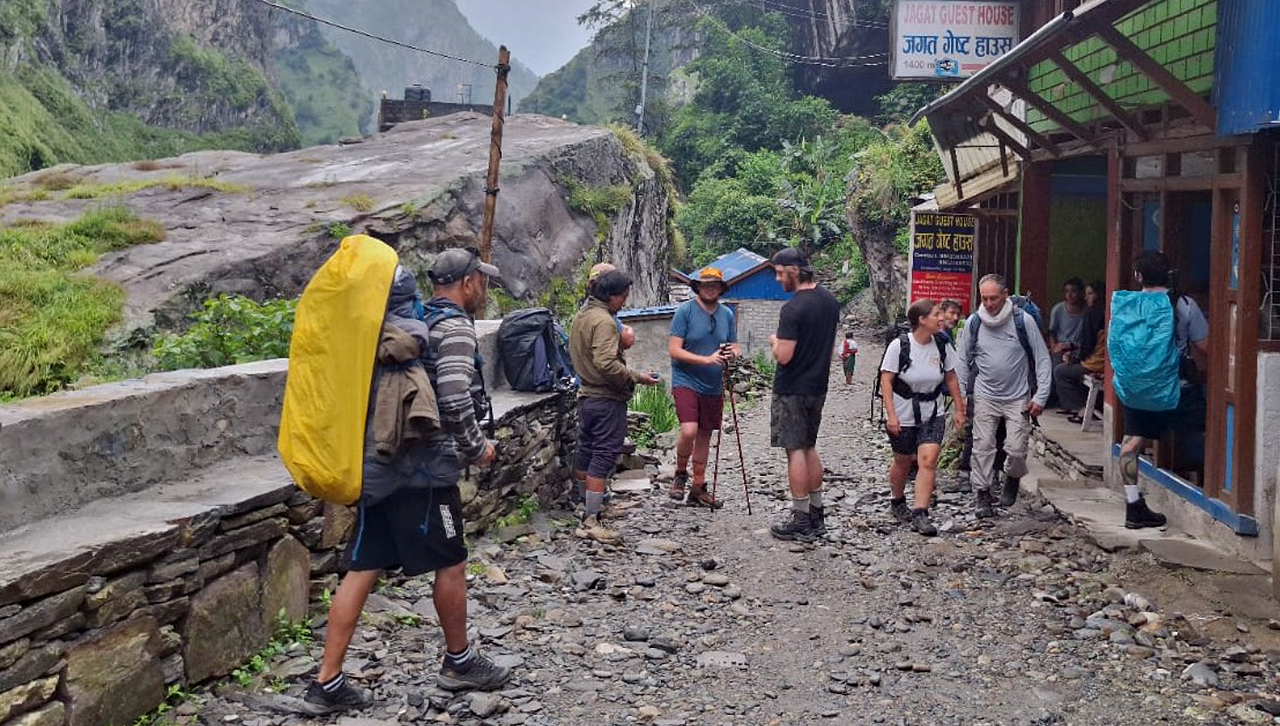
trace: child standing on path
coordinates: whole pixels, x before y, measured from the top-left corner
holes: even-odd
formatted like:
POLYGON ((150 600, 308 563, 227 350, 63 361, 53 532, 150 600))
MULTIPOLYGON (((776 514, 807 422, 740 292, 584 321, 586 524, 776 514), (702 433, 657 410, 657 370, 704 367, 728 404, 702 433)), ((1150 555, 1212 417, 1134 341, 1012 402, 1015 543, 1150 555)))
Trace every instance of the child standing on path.
POLYGON ((856 358, 858 351, 857 345, 853 338, 853 332, 846 332, 841 351, 841 357, 843 370, 845 377, 846 385, 852 385, 856 362, 856 358))

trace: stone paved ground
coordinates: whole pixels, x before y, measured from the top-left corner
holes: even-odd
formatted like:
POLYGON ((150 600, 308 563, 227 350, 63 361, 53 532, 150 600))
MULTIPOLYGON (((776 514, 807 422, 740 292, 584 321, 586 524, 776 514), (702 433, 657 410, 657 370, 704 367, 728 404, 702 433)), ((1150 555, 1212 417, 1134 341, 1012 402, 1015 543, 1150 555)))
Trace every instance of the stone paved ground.
MULTIPOLYGON (((210 724, 379 723, 551 724, 908 724, 917 725, 1271 723, 1276 687, 1276 633, 1260 622, 1214 621, 1214 613, 1175 613, 1177 603, 1153 602, 1124 586, 1132 572, 1172 593, 1178 581, 1139 555, 1111 555, 1098 550, 1040 500, 1023 502, 993 524, 978 525, 959 495, 944 496, 934 513, 944 535, 926 541, 888 518, 884 439, 866 420, 872 361, 866 361, 852 390, 835 376, 820 445, 828 471, 830 540, 804 548, 772 540, 766 528, 786 513, 781 454, 767 447, 768 406, 760 401, 742 413, 742 437, 755 514, 746 514, 739 472, 721 470, 721 493, 728 503, 721 512, 670 507, 663 491, 618 495, 614 512, 626 542, 613 549, 575 538, 572 527, 544 513, 534 517, 532 534, 508 543, 476 542, 471 612, 473 628, 486 652, 518 667, 508 691, 455 698, 431 687, 442 646, 430 604, 428 581, 392 580, 374 597, 347 670, 378 695, 378 705, 345 719, 307 720, 289 713, 319 644, 280 656, 247 690, 229 683, 178 710, 210 724)), ((727 437, 721 465, 737 462, 727 437)))

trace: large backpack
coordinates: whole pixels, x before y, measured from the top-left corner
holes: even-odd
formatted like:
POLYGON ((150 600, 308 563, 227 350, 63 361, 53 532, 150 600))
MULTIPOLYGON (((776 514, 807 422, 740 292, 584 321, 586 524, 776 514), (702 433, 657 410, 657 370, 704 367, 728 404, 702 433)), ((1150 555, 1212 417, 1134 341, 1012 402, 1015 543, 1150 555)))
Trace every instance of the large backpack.
MULTIPOLYGON (((1027 360, 1027 372, 1030 395, 1034 396, 1038 389, 1037 364, 1027 331, 1027 317, 1031 317, 1033 321, 1037 321, 1038 310, 1028 298, 1019 298, 1036 310, 1034 314, 1016 303, 1012 315, 1017 337, 1027 360)), ((966 366, 969 378, 968 390, 972 396, 973 382, 978 374, 974 365, 978 348, 980 330, 983 326, 979 315, 976 311, 966 320, 965 329, 969 337, 966 349, 966 366)))
POLYGON ((1016 308, 1022 311, 1033 319, 1038 329, 1044 331, 1044 324, 1041 311, 1029 295, 1011 295, 1010 298, 1016 308))
POLYGON ((1113 383, 1117 396, 1126 407, 1147 411, 1170 411, 1177 408, 1180 400, 1179 370, 1181 357, 1175 341, 1176 313, 1170 294, 1159 292, 1116 291, 1112 296, 1110 321, 1108 331, 1108 354, 1114 373, 1113 383))
POLYGON ((568 353, 568 339, 563 329, 555 322, 548 308, 537 307, 517 311, 505 316, 499 328, 497 346, 505 377, 513 390, 533 392, 546 392, 568 387, 575 375, 568 353))
POLYGON ((361 494, 366 422, 377 347, 394 274, 399 261, 396 252, 381 241, 361 234, 344 238, 338 250, 315 273, 299 299, 290 346, 290 358, 278 439, 280 458, 298 486, 313 496, 343 505, 354 503, 361 494))

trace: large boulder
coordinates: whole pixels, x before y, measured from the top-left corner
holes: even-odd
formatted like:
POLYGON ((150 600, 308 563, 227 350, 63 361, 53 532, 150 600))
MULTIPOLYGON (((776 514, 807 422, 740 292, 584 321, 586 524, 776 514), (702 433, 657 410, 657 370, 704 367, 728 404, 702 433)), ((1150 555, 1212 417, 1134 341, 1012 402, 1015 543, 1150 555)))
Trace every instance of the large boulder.
POLYGON ((210 677, 228 674, 265 645, 269 636, 261 611, 260 580, 256 563, 251 563, 222 577, 192 597, 184 635, 185 647, 183 658, 186 666, 188 683, 197 683, 210 677))
POLYGON ((68 711, 67 726, 101 726, 105 724, 130 724, 161 702, 164 697, 164 678, 157 655, 161 641, 156 622, 149 618, 140 618, 117 625, 74 645, 67 653, 63 689, 68 711))
MULTIPOLYGON (((194 153, 152 163, 57 167, 56 171, 91 189, 119 183, 154 182, 153 186, 121 194, 118 199, 141 217, 164 225, 165 240, 108 254, 90 271, 124 286, 126 293, 126 326, 179 326, 203 298, 225 292, 264 298, 296 296, 347 231, 371 233, 398 248, 410 268, 422 273, 441 248, 478 245, 484 206, 491 118, 466 113, 402 124, 357 144, 315 147, 271 156, 219 151, 194 153)), ((669 197, 644 156, 629 151, 610 130, 521 113, 506 120, 493 252, 494 262, 505 271, 503 284, 511 295, 532 297, 547 287, 551 279, 572 276, 584 261, 610 258, 637 279, 630 303, 638 307, 664 302, 667 290, 669 197), (572 193, 623 189, 627 202, 605 213, 607 224, 599 225, 581 198, 571 204, 572 193)), ((52 193, 45 200, 14 203, 0 207, 0 226, 31 218, 68 222, 102 202, 52 193)), ((42 171, 11 180, 11 189, 36 191, 42 171)))

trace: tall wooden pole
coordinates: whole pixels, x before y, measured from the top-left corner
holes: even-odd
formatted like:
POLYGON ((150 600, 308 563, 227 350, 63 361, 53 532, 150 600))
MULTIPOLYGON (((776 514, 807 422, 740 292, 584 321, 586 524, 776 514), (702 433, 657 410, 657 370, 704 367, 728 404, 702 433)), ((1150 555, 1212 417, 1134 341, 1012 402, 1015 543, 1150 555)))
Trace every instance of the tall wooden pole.
POLYGON ((499 58, 496 70, 497 74, 493 112, 489 161, 485 192, 486 193, 479 251, 483 261, 490 262, 492 255, 492 240, 499 180, 499 170, 502 153, 502 141, 507 92, 507 81, 510 68, 510 53, 504 44, 499 49, 499 58))

